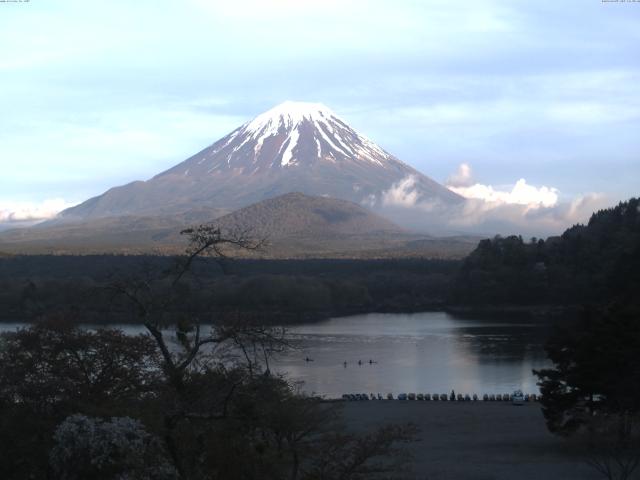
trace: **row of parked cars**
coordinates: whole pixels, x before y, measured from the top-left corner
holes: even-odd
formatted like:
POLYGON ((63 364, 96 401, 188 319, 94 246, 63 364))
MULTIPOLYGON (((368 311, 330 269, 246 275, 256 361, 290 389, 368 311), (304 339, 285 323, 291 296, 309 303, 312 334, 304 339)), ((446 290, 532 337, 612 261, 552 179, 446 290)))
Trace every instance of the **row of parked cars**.
MULTIPOLYGON (((372 393, 368 395, 369 394, 363 393, 357 393, 353 394, 343 394, 341 399, 348 401, 358 401, 379 400, 383 400, 383 396, 378 393, 377 395, 372 393)), ((387 395, 387 399, 392 399, 394 398, 389 398, 387 395)), ((387 394, 390 395, 392 394, 387 394)))
MULTIPOLYGON (((397 395, 397 400, 404 401, 460 401, 479 401, 480 399, 477 394, 470 395, 468 394, 459 394, 455 395, 453 392, 449 395, 445 394, 401 393, 397 395)), ((523 394, 520 390, 516 390, 513 394, 485 394, 481 397, 483 401, 510 401, 515 404, 520 404, 532 401, 538 401, 540 397, 535 394, 523 394)), ((380 393, 376 394, 372 393, 368 394, 364 393, 356 393, 354 394, 343 394, 342 399, 348 401, 358 401, 381 400, 394 400, 393 393, 388 393, 384 398, 380 393)))

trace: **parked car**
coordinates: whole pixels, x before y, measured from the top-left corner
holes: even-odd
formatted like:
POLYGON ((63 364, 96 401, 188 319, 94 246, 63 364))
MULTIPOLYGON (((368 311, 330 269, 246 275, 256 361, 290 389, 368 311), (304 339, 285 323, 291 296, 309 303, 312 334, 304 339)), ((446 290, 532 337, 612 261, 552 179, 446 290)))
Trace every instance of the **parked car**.
POLYGON ((525 400, 524 393, 520 390, 516 390, 511 397, 512 404, 515 405, 523 405, 525 400))

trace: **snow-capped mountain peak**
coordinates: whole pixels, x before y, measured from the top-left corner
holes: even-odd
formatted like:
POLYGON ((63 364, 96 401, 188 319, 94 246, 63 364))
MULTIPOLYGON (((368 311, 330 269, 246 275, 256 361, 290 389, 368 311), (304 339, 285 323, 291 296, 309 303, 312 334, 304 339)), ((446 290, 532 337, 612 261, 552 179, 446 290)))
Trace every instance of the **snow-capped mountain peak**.
POLYGON ((286 101, 255 117, 213 145, 208 153, 211 159, 199 159, 204 164, 209 164, 211 169, 226 168, 243 168, 246 174, 248 166, 246 160, 251 159, 252 170, 256 172, 276 168, 286 168, 323 162, 365 162, 384 166, 391 156, 369 140, 352 129, 330 109, 321 103, 298 102, 286 101), (226 162, 219 162, 219 153, 225 154, 226 162))
POLYGON ((348 200, 374 208, 381 208, 398 194, 404 202, 406 196, 435 204, 459 203, 462 198, 399 160, 357 132, 329 108, 319 103, 293 102, 287 101, 276 106, 240 126, 224 137, 184 161, 144 182, 135 182, 109 191, 65 212, 66 217, 86 218, 119 215, 146 215, 160 213, 178 213, 197 208, 235 209, 251 203, 295 191, 314 196, 326 196, 348 200), (411 190, 408 194, 401 187, 407 183, 410 178, 411 190))
POLYGON ((276 134, 280 126, 284 125, 287 128, 295 128, 304 121, 317 122, 327 121, 327 119, 332 118, 338 119, 337 115, 327 107, 320 103, 286 101, 257 116, 252 120, 244 124, 242 128, 246 131, 257 132, 263 132, 266 128, 269 133, 276 134))

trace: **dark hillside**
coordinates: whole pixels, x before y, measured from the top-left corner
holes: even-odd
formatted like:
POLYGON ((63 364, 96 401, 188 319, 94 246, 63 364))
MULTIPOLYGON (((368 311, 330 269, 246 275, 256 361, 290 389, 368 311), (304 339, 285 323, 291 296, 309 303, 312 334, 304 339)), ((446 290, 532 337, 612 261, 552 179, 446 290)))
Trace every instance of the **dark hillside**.
POLYGON ((481 241, 477 248, 464 262, 455 282, 453 297, 456 302, 468 304, 563 304, 623 302, 629 304, 638 304, 640 287, 640 199, 633 198, 612 208, 598 211, 592 215, 587 225, 577 225, 568 229, 559 237, 526 242, 520 237, 498 237, 481 241))

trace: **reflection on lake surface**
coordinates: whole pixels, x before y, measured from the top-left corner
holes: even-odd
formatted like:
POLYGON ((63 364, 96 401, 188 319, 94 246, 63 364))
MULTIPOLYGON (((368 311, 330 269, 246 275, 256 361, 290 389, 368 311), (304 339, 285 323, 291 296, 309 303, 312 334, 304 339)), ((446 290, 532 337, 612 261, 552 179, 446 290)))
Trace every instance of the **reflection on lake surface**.
MULTIPOLYGON (((460 393, 509 393, 518 387, 527 392, 537 392, 536 380, 531 371, 549 365, 543 348, 546 332, 545 326, 521 322, 461 319, 442 312, 426 312, 413 314, 371 314, 337 318, 321 322, 290 327, 290 340, 296 349, 280 355, 272 365, 272 370, 287 374, 291 379, 304 382, 301 388, 307 392, 333 397, 348 393, 398 393, 402 392, 447 393, 453 389, 460 393), (304 361, 308 357, 314 361, 304 361)), ((133 334, 145 331, 141 325, 112 325, 133 334)), ((0 324, 0 331, 13 330, 25 324, 0 324)))
POLYGON ((373 393, 400 392, 448 393, 453 389, 461 393, 509 393, 518 387, 527 392, 538 392, 532 370, 549 365, 543 347, 546 329, 536 324, 500 321, 461 319, 442 312, 427 312, 414 314, 371 314, 331 319, 320 323, 296 326, 291 329, 291 341, 300 349, 281 356, 275 364, 275 369, 304 382, 303 390, 332 397, 351 392, 373 393), (306 356, 314 361, 305 362, 306 356))

